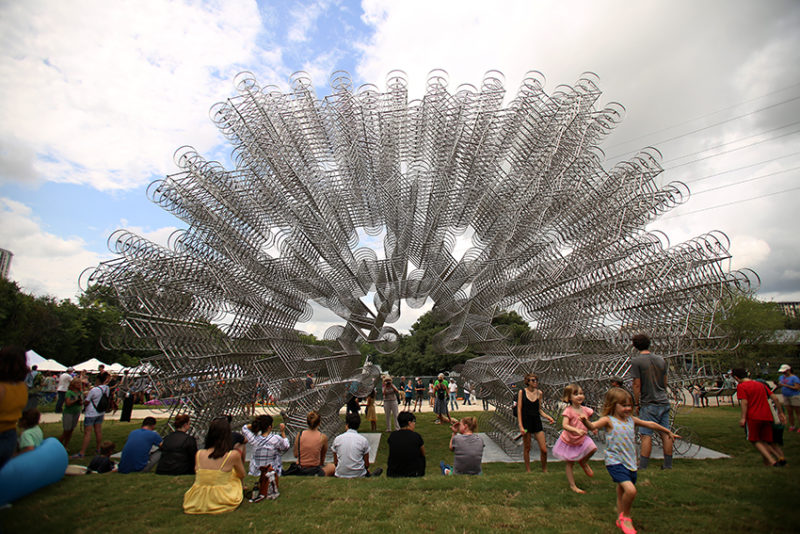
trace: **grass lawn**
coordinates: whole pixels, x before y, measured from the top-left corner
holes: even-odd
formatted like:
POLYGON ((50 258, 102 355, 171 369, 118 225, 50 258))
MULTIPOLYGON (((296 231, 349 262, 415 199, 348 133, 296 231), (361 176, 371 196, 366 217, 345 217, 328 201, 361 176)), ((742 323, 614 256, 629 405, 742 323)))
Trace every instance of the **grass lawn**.
MULTIPOLYGON (((588 493, 580 496, 569 491, 562 463, 549 463, 549 473, 541 474, 537 461, 528 475, 521 464, 485 463, 483 477, 444 477, 439 473, 438 460, 451 461, 448 426, 434 425, 432 414, 420 415, 416 430, 423 436, 428 456, 427 476, 420 479, 370 479, 348 480, 294 477, 282 477, 280 499, 253 504, 245 502, 237 511, 219 516, 186 516, 181 507, 183 494, 191 485, 194 477, 167 477, 150 474, 121 475, 116 473, 70 477, 15 502, 11 508, 0 511, 0 526, 4 532, 40 531, 81 533, 114 532, 271 532, 396 532, 407 530, 437 532, 620 532, 615 526, 615 486, 601 463, 594 462, 595 478, 589 479, 576 468, 576 481, 588 493)), ((800 433, 786 433, 784 449, 790 465, 781 469, 765 467, 738 425, 739 408, 723 407, 692 411, 682 416, 680 423, 693 428, 701 438, 702 445, 733 456, 723 460, 676 460, 673 471, 660 471, 660 462, 639 474, 637 498, 633 508, 634 526, 641 532, 798 532, 798 525, 790 516, 800 502, 800 433)), ((121 448, 128 433, 141 423, 106 422, 103 434, 121 448)), ((384 433, 376 464, 385 468, 388 451, 384 433)), ((60 434, 60 424, 43 425, 46 437, 60 434)), ((74 434, 69 453, 78 451, 80 436, 74 434)), ((248 487, 253 485, 254 477, 247 477, 248 487)))

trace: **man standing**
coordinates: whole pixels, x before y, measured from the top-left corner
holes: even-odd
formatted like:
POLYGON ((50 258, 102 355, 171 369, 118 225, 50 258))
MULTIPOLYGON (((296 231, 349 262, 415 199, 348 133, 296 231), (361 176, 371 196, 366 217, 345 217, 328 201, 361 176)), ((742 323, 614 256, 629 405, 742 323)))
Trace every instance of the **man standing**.
POLYGON ((747 371, 741 367, 732 371, 733 377, 737 383, 737 396, 741 406, 741 416, 739 424, 746 429, 746 437, 756 448, 768 464, 778 468, 786 464, 785 459, 774 457, 772 426, 773 418, 767 399, 772 398, 775 403, 778 417, 781 424, 785 424, 785 419, 780 401, 768 388, 765 384, 747 378, 747 371))
MULTIPOLYGON (((638 415, 642 420, 654 422, 669 430, 670 403, 667 394, 667 363, 662 357, 649 353, 650 340, 645 334, 637 334, 632 339, 633 346, 639 351, 640 355, 634 358, 631 363, 631 372, 633 379, 634 415, 638 415)), ((641 426, 639 430, 641 437, 641 453, 639 469, 647 469, 652 449, 652 430, 641 426)), ((673 442, 669 433, 661 432, 664 457, 662 469, 672 469, 673 442)))
POLYGON ((788 416, 790 432, 797 430, 800 432, 800 378, 793 374, 792 369, 788 364, 784 364, 779 367, 779 372, 783 374, 778 381, 782 387, 781 391, 783 398, 783 402, 788 416), (798 421, 795 424, 795 415, 798 421))
POLYGON ((449 383, 449 392, 450 410, 458 410, 457 399, 457 395, 458 387, 455 380, 453 378, 449 383))
POLYGON ((55 409, 55 413, 62 413, 62 411, 65 400, 66 393, 69 388, 69 385, 72 379, 72 372, 75 370, 71 367, 67 369, 59 376, 56 390, 57 394, 57 401, 55 409))
POLYGON ((162 439, 159 434, 155 432, 156 419, 150 416, 144 418, 141 428, 135 430, 130 433, 122 451, 121 458, 118 467, 118 472, 124 474, 136 472, 149 472, 157 463, 161 456, 161 451, 156 451, 151 454, 151 450, 153 446, 160 446, 162 443, 162 439))
POLYGON ((356 413, 346 414, 346 431, 335 438, 331 448, 333 453, 333 462, 335 466, 335 476, 341 478, 353 478, 379 476, 383 471, 380 467, 370 474, 368 470, 370 464, 369 459, 370 446, 368 440, 357 432, 361 422, 360 416, 356 413))

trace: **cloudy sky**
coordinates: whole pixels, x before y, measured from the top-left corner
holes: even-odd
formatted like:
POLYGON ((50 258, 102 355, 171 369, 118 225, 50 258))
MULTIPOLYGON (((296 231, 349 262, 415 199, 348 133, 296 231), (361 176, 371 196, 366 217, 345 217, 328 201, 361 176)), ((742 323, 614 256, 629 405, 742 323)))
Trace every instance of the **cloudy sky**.
POLYGON ((179 147, 190 144, 209 159, 225 161, 230 150, 208 119, 210 105, 233 95, 232 78, 243 69, 253 72, 261 84, 286 88, 290 74, 301 69, 310 73, 319 96, 327 95, 329 75, 339 69, 350 71, 356 83, 383 84, 390 69, 405 70, 411 92, 422 93, 427 72, 437 67, 448 71, 452 88, 462 83, 478 84, 488 69, 503 71, 510 96, 529 69, 544 73, 548 92, 561 84, 573 84, 585 70, 597 73, 604 94, 600 106, 615 100, 626 107, 626 119, 603 145, 609 166, 650 145, 663 153, 663 182, 682 181, 692 189, 692 199, 653 225, 677 243, 715 229, 730 236, 734 268, 753 268, 761 277, 760 297, 775 300, 800 300, 800 254, 797 211, 800 201, 800 3, 793 1, 529 1, 338 1, 293 2, 65 1, 0 2, 0 246, 14 253, 10 277, 29 293, 75 299, 81 271, 111 257, 105 243, 111 232, 122 227, 161 243, 183 223, 149 202, 144 191, 150 182, 176 171, 171 155, 179 147))

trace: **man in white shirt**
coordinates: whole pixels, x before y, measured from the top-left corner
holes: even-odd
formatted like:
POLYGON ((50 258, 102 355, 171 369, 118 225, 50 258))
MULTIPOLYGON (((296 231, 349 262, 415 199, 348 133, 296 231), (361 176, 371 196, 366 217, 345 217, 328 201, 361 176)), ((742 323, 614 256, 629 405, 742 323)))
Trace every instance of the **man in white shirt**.
POLYGON ((57 403, 55 409, 55 413, 62 413, 63 407, 65 400, 65 396, 72 378, 72 373, 74 370, 71 366, 59 376, 56 390, 57 394, 57 403))
POLYGON ((383 472, 382 468, 376 469, 371 475, 368 470, 370 446, 368 440, 357 432, 361 422, 360 416, 356 413, 349 413, 346 417, 346 431, 335 438, 332 446, 333 462, 335 466, 335 476, 341 478, 352 478, 378 476, 383 472))
POLYGON ((456 382, 454 379, 449 382, 449 392, 450 410, 458 410, 457 399, 457 395, 458 387, 456 382))

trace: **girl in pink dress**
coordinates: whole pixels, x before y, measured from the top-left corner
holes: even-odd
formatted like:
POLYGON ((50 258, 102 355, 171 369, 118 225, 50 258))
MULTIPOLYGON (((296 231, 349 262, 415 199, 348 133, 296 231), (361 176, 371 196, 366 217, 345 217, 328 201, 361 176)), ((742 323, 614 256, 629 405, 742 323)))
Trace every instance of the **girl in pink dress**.
POLYGON ((588 431, 586 426, 580 420, 589 417, 594 413, 592 409, 582 406, 584 395, 581 387, 575 384, 568 384, 561 399, 569 404, 562 414, 562 423, 563 431, 553 448, 553 454, 566 462, 566 474, 571 490, 582 495, 585 491, 577 487, 574 479, 573 468, 574 463, 578 462, 588 477, 594 477, 594 472, 587 463, 597 449, 592 439, 587 435, 588 431))

